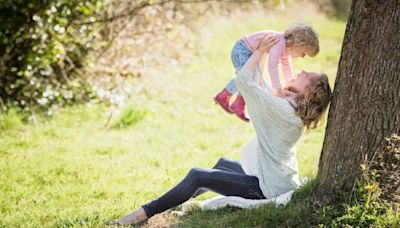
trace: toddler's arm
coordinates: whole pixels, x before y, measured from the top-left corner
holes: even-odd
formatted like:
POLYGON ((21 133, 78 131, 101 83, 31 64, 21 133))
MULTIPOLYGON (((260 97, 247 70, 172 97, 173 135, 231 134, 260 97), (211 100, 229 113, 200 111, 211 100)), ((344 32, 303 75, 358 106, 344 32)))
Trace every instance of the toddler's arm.
POLYGON ((281 91, 281 86, 279 78, 279 71, 278 67, 283 51, 283 46, 279 43, 278 43, 271 48, 269 53, 268 68, 271 80, 271 83, 274 90, 278 92, 279 91, 281 91))
POLYGON ((245 36, 244 38, 249 47, 252 51, 253 52, 259 47, 261 40, 263 40, 266 36, 275 34, 276 32, 269 30, 262 30, 264 31, 259 31, 245 36))
POLYGON ((292 79, 293 72, 290 60, 290 57, 282 57, 280 61, 280 62, 282 65, 282 69, 284 73, 286 83, 292 79))
MULTIPOLYGON (((268 38, 269 37, 276 37, 278 33, 273 31, 268 31, 268 33, 261 33, 254 36, 255 42, 255 46, 256 48, 254 49, 258 49, 260 47, 261 43, 263 40, 268 38)), ((266 51, 267 52, 270 50, 266 51)))

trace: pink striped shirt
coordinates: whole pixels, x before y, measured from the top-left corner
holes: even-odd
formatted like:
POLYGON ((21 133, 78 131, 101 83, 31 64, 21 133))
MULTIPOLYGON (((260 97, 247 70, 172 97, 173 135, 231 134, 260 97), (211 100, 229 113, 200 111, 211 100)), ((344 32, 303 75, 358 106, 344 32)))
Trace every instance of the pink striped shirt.
MULTIPOLYGON (((286 42, 283 33, 278 33, 274 31, 270 30, 265 30, 257 32, 247 35, 241 39, 243 40, 251 50, 253 53, 257 49, 261 41, 266 35, 271 34, 278 34, 278 39, 279 39, 278 43, 271 47, 270 52, 269 50, 268 68, 271 80, 272 88, 277 89, 282 88, 280 83, 279 76, 279 71, 278 66, 280 62, 281 64, 282 70, 284 74, 286 83, 292 79, 292 67, 290 61, 291 57, 286 50, 286 42)), ((268 53, 265 53, 262 57, 259 64, 263 67, 265 64, 265 58, 268 53)))

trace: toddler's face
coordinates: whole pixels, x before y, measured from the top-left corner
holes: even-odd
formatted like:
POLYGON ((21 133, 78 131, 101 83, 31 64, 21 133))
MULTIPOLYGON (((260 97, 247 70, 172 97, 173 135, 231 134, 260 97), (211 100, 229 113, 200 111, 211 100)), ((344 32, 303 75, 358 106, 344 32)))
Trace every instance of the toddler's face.
POLYGON ((308 50, 307 50, 303 48, 293 47, 288 49, 289 54, 294 58, 296 57, 300 57, 303 58, 308 55, 309 56, 310 56, 308 50))

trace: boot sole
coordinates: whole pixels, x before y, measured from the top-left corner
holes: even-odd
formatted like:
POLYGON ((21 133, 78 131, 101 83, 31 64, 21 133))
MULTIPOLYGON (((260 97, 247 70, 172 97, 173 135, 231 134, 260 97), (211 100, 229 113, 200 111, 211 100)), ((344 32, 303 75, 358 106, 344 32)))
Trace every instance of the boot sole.
POLYGON ((227 109, 221 104, 220 104, 216 98, 215 96, 214 99, 215 104, 220 106, 223 110, 229 114, 233 114, 235 112, 231 111, 233 110, 227 109))
POLYGON ((235 113, 235 117, 236 116, 243 121, 248 123, 249 121, 250 123, 250 119, 248 119, 239 115, 235 113))

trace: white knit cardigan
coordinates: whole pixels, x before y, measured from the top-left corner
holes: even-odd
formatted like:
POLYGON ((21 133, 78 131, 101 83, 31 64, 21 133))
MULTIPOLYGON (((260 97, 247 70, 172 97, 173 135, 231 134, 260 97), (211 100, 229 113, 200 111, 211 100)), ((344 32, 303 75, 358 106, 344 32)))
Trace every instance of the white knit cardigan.
POLYGON ((263 83, 262 87, 259 82, 260 76, 256 71, 240 70, 234 80, 237 86, 246 103, 250 118, 257 136, 257 144, 254 159, 248 159, 248 163, 242 161, 243 170, 256 170, 252 174, 258 177, 260 187, 264 195, 267 199, 271 199, 294 190, 299 185, 298 170, 295 146, 302 134, 303 128, 303 122, 296 114, 295 110, 287 100, 275 96, 270 88, 263 83))

